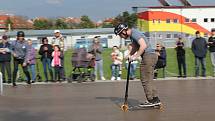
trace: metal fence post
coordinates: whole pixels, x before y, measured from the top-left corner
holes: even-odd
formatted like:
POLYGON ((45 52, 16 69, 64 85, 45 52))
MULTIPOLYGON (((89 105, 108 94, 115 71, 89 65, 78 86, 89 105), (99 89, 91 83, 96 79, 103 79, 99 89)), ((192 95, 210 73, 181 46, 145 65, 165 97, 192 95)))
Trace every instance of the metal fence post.
POLYGON ((0 95, 3 95, 3 80, 2 77, 3 79, 2 74, 0 71, 0 95))

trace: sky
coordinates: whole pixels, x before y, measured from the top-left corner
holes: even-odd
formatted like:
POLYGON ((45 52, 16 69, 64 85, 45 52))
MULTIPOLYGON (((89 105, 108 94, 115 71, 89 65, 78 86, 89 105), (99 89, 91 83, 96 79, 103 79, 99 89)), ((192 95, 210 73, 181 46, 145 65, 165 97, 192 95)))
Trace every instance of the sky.
MULTIPOLYGON (((106 19, 104 18, 114 17, 118 15, 124 11, 127 11, 132 12, 132 6, 156 6, 160 5, 158 1, 159 0, 0 0, 0 11, 5 11, 15 15, 19 15, 26 16, 29 18, 42 17, 79 17, 83 15, 88 15, 92 20, 96 21, 106 19)), ((215 0, 188 0, 191 4, 196 5, 215 5, 215 0)), ((180 0, 167 0, 170 4, 175 5, 182 5, 178 1, 180 0)))

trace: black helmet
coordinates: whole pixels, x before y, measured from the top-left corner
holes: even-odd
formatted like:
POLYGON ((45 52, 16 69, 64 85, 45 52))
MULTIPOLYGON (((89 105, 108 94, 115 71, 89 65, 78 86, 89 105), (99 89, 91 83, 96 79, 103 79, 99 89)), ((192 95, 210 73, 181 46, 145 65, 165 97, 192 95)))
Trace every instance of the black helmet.
POLYGON ((115 28, 114 31, 114 32, 117 36, 118 35, 124 30, 128 29, 128 25, 123 23, 118 24, 115 28))
POLYGON ((17 37, 25 37, 25 35, 23 31, 18 31, 17 33, 17 37))

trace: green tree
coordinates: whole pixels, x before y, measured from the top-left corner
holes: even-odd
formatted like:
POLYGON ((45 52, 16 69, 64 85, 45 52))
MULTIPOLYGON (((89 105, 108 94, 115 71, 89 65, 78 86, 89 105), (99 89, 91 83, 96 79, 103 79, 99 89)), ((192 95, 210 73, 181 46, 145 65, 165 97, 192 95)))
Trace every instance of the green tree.
POLYGON ((50 29, 50 25, 48 21, 49 20, 35 20, 33 26, 35 27, 33 28, 39 30, 44 29, 50 29))
POLYGON ((83 28, 95 28, 95 23, 94 25, 93 21, 91 21, 89 17, 85 15, 83 16, 81 16, 81 20, 80 27, 83 28))
POLYGON ((65 23, 63 19, 57 19, 55 24, 55 28, 58 29, 68 29, 68 27, 66 23, 65 23))
POLYGON ((128 24, 129 27, 135 27, 136 25, 137 19, 137 15, 134 13, 130 14, 130 13, 126 11, 121 14, 115 17, 113 24, 114 26, 120 23, 124 23, 128 24))
POLYGON ((113 24, 111 23, 103 23, 101 27, 104 28, 112 28, 113 26, 113 24))
POLYGON ((6 29, 13 29, 13 23, 10 17, 9 16, 5 22, 5 26, 8 28, 6 29))

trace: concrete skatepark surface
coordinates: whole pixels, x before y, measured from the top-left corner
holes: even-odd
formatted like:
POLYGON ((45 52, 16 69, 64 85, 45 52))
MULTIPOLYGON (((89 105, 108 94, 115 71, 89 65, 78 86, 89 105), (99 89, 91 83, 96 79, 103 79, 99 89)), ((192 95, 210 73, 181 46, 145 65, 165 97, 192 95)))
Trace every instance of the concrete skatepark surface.
MULTIPOLYGON (((65 84, 38 84, 28 87, 25 85, 20 85, 16 88, 7 85, 4 89, 4 95, 0 97, 0 121, 215 121, 215 81, 213 78, 208 80, 156 80, 156 85, 159 91, 159 94, 165 108, 163 112, 156 109, 152 110, 143 110, 124 112, 119 109, 123 102, 125 87, 125 81, 117 82, 105 82, 85 83, 77 84, 79 83, 65 84)), ((129 89, 129 104, 136 105, 145 101, 145 96, 140 81, 131 81, 129 89)))

